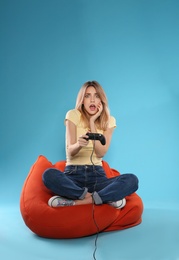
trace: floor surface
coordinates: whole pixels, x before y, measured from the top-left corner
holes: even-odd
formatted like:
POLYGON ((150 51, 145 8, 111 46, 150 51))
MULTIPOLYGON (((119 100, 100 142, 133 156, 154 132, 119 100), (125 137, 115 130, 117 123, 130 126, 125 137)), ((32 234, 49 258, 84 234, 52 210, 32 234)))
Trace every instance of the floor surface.
POLYGON ((25 225, 23 221, 18 207, 13 206, 0 208, 0 260, 7 260, 13 259, 22 260, 56 260, 60 259, 65 260, 92 260, 96 258, 96 260, 179 260, 179 210, 144 209, 142 224, 126 230, 104 233, 100 233, 97 240, 97 249, 94 256, 96 235, 77 239, 49 239, 41 238, 32 233, 25 225))

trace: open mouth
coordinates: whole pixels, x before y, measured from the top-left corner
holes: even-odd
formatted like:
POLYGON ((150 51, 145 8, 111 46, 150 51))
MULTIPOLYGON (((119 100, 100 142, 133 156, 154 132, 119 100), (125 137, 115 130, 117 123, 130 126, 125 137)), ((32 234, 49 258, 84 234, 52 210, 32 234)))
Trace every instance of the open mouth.
POLYGON ((95 109, 96 111, 96 106, 93 104, 90 105, 90 110, 94 111, 95 109))

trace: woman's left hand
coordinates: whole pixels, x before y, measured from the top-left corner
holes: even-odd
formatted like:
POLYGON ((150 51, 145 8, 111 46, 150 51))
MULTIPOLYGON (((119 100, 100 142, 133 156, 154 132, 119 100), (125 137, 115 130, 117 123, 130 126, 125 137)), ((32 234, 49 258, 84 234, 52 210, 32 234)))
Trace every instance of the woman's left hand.
POLYGON ((97 111, 95 115, 91 116, 91 120, 92 119, 95 121, 101 114, 103 110, 103 107, 102 102, 99 102, 97 106, 98 111, 97 111))

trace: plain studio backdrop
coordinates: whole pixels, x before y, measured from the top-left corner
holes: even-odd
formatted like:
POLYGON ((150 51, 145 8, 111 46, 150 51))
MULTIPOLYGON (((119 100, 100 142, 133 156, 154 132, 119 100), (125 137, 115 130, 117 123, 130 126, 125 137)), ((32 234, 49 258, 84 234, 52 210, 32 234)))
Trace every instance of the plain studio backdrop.
POLYGON ((53 163, 65 159, 65 131, 64 118, 67 111, 74 108, 77 94, 83 83, 89 80, 97 80, 103 87, 107 95, 111 114, 116 118, 117 126, 114 133, 109 151, 104 158, 112 168, 116 169, 122 173, 131 172, 138 176, 140 183, 138 194, 142 197, 145 209, 179 209, 179 0, 173 0, 81 0, 0 0, 0 7, 0 114, 0 183, 1 207, 15 206, 19 209, 19 202, 22 186, 31 166, 40 154, 44 155, 53 163))

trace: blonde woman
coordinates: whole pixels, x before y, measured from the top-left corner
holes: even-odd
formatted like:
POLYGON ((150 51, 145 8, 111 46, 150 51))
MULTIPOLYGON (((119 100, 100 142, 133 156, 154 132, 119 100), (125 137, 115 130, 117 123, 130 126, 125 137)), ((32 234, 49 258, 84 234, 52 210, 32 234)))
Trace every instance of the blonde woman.
POLYGON ((56 207, 78 205, 95 203, 97 205, 106 203, 116 208, 121 208, 125 206, 126 202, 125 197, 135 192, 138 188, 138 178, 133 174, 122 174, 119 176, 112 178, 107 178, 104 170, 102 166, 102 159, 108 150, 111 140, 113 132, 116 126, 116 119, 110 115, 107 98, 103 88, 97 81, 89 81, 84 83, 77 96, 75 109, 68 111, 65 118, 66 132, 66 164, 65 171, 63 172, 53 168, 46 170, 43 175, 43 181, 46 187, 52 191, 56 195, 50 198, 48 202, 49 206, 56 207), (88 133, 91 133, 92 141, 89 137, 88 133))

